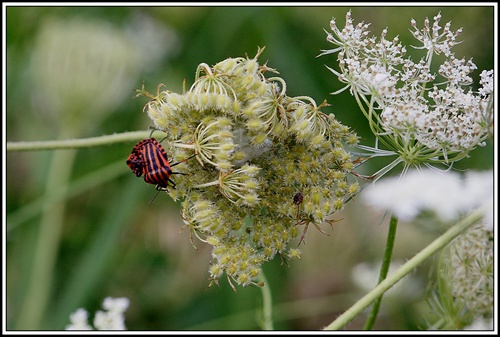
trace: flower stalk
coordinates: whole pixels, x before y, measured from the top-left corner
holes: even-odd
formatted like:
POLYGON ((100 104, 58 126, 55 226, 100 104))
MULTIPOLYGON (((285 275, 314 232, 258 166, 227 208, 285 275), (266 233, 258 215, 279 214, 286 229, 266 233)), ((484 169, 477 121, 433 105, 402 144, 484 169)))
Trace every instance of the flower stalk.
POLYGON ((330 324, 323 329, 326 330, 339 330, 346 326, 349 322, 362 312, 366 308, 375 301, 394 285, 423 262, 437 252, 442 249, 455 238, 482 219, 484 210, 482 209, 477 209, 466 217, 457 223, 399 268, 376 286, 373 290, 368 293, 330 324))
POLYGON ((27 151, 60 150, 84 148, 94 147, 138 140, 146 138, 151 134, 151 131, 132 131, 134 132, 114 133, 116 134, 102 136, 76 139, 42 141, 7 142, 6 146, 7 152, 27 151))
MULTIPOLYGON (((396 235, 396 231, 398 223, 398 218, 394 216, 391 216, 388 233, 386 245, 378 282, 381 283, 387 276, 391 261, 396 235)), ((371 330, 378 314, 382 299, 382 295, 376 299, 373 305, 372 310, 366 323, 365 322, 364 330, 371 330)))

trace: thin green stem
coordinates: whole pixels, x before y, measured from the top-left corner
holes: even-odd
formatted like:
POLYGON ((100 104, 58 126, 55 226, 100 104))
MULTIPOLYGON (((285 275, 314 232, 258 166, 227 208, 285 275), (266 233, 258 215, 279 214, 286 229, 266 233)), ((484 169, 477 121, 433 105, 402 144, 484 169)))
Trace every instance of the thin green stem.
MULTIPOLYGON (((17 325, 19 329, 31 330, 39 328, 44 317, 47 304, 51 295, 51 287, 60 238, 64 222, 65 203, 63 199, 56 203, 46 198, 42 206, 43 211, 33 259, 33 266, 29 284, 21 308, 17 325)), ((14 151, 50 150, 63 149, 72 149, 106 145, 150 137, 151 131, 138 131, 81 139, 46 141, 22 142, 7 142, 7 151, 14 151)), ((75 151, 69 152, 55 152, 52 159, 45 194, 47 196, 59 195, 63 196, 68 193, 68 183, 76 154, 75 151)), ((72 132, 63 132, 60 138, 64 138, 72 132)))
MULTIPOLYGON (((63 200, 61 202, 44 205, 39 227, 37 240, 35 244, 35 252, 33 258, 30 278, 23 302, 21 308, 17 328, 24 330, 38 330, 46 312, 45 311, 51 295, 55 265, 64 222, 65 204, 63 200)), ((47 195, 53 195, 56 193, 66 194, 67 184, 69 180, 76 155, 76 152, 55 152, 52 158, 45 193, 47 195)))
POLYGON ((7 229, 7 236, 22 224, 28 220, 34 217, 39 213, 42 212, 44 207, 48 207, 55 203, 62 202, 65 200, 78 195, 118 177, 126 172, 123 168, 125 165, 123 159, 88 174, 69 183, 65 186, 53 191, 53 194, 45 194, 16 210, 8 214, 7 229))
MULTIPOLYGON (((277 303, 273 305, 274 310, 273 319, 274 322, 289 322, 296 319, 304 319, 327 315, 337 311, 342 308, 342 303, 347 303, 354 298, 354 293, 343 293, 327 296, 320 296, 285 302, 277 303)), ((255 328, 253 321, 247 319, 255 312, 255 309, 250 309, 216 318, 184 328, 191 331, 199 331, 216 330, 221 327, 230 325, 233 326, 237 325, 239 330, 254 330, 255 328)))
POLYGON ((134 131, 96 137, 77 139, 60 140, 42 141, 34 141, 12 142, 7 142, 7 151, 27 151, 44 150, 67 149, 71 149, 92 147, 112 144, 147 138, 151 134, 151 130, 146 131, 134 131))
POLYGON ((483 209, 478 209, 470 214, 465 218, 460 221, 439 237, 399 268, 392 274, 388 277, 341 315, 324 329, 327 330, 337 330, 341 329, 390 288, 424 261, 438 251, 444 247, 460 234, 480 220, 484 213, 483 209))
MULTIPOLYGON (((379 277, 379 284, 386 278, 389 269, 396 236, 396 231, 398 222, 398 218, 394 216, 391 216, 386 246, 383 259, 379 277)), ((372 310, 368 319, 365 325, 364 330, 371 330, 374 323, 378 314, 382 299, 383 295, 376 299, 373 305, 372 310)))
POLYGON ((273 313, 272 315, 273 310, 272 297, 270 286, 267 281, 262 269, 259 275, 259 279, 264 285, 260 287, 262 295, 263 301, 263 308, 261 325, 263 330, 274 330, 273 319, 273 313))

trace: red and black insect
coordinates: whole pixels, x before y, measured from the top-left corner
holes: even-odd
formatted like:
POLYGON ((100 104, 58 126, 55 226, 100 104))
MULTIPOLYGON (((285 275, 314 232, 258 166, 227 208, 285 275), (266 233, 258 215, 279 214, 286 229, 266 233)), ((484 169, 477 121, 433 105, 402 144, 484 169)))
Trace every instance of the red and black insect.
POLYGON ((168 159, 167 153, 160 143, 154 138, 149 138, 141 141, 135 145, 126 162, 129 167, 137 177, 144 175, 144 180, 150 184, 155 184, 157 190, 166 190, 169 182, 174 190, 176 185, 170 178, 172 174, 178 174, 187 175, 184 173, 178 172, 174 172, 171 168, 195 156, 194 155, 176 163, 171 164, 168 159))

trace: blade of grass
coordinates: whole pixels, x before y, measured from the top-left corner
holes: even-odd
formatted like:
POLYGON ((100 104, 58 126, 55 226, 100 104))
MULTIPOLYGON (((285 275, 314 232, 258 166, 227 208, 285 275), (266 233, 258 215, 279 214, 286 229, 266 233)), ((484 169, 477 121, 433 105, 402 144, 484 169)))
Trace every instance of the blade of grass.
POLYGON ((25 222, 38 215, 43 209, 44 205, 51 205, 66 199, 74 197, 114 179, 127 171, 124 160, 120 160, 101 169, 92 172, 80 178, 75 180, 65 187, 54 191, 48 195, 45 194, 40 197, 21 207, 15 211, 7 214, 7 234, 9 234, 25 222))
POLYGON ((90 242, 88 248, 82 255, 80 261, 75 262, 74 272, 70 275, 60 295, 56 300, 53 310, 46 315, 47 323, 46 329, 64 329, 65 325, 69 323, 69 315, 77 309, 83 306, 85 302, 103 283, 103 275, 109 272, 109 262, 113 254, 118 254, 121 247, 119 243, 120 235, 123 229, 128 223, 127 219, 130 217, 134 210, 137 202, 137 192, 144 187, 135 180, 131 180, 128 185, 124 186, 116 195, 116 199, 106 215, 103 219, 101 229, 95 236, 94 240, 90 242))

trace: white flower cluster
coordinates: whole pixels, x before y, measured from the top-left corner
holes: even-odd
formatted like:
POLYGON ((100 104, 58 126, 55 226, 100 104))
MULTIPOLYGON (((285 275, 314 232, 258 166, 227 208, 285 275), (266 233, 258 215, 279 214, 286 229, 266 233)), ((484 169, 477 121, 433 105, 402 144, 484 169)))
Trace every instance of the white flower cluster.
POLYGON ((471 330, 475 331, 480 330, 494 330, 493 323, 493 319, 491 318, 487 319, 480 317, 474 320, 470 325, 466 326, 463 330, 471 330))
POLYGON ((323 51, 322 55, 338 52, 339 71, 329 68, 346 86, 333 94, 349 89, 355 98, 370 124, 371 129, 381 144, 388 148, 392 154, 398 156, 397 163, 403 162, 406 167, 423 163, 443 163, 448 165, 463 158, 477 146, 483 146, 486 139, 490 136, 493 119, 493 71, 482 71, 479 91, 474 93, 470 87, 473 83, 470 73, 478 68, 471 60, 457 59, 451 49, 459 43, 456 39, 461 32, 460 28, 457 32, 450 31, 450 23, 446 24, 443 30, 439 24, 442 14, 435 15, 432 27, 426 18, 423 29, 418 29, 416 22, 412 19, 413 35, 423 46, 414 48, 427 50, 426 56, 416 63, 410 57, 405 58, 407 51, 396 36, 392 41, 386 38, 388 29, 384 29, 379 39, 375 37, 369 37, 368 24, 360 23, 354 26, 350 11, 346 16, 346 25, 341 31, 333 18, 330 24, 333 34, 328 32, 327 40, 338 47, 323 51), (441 53, 445 58, 439 66, 432 64, 441 53))
POLYGON ((494 271, 493 233, 486 230, 482 225, 476 225, 454 240, 442 254, 443 263, 446 267, 440 269, 443 278, 447 283, 454 300, 466 307, 472 313, 474 317, 492 317, 494 302, 493 296, 494 290, 494 279, 493 275, 494 271))
POLYGON ((494 259, 494 233, 480 224, 475 224, 447 245, 440 253, 436 270, 436 282, 430 290, 427 302, 430 304, 432 312, 440 317, 432 323, 428 320, 429 330, 493 330, 492 321, 494 310, 494 290, 495 286, 494 277, 495 266, 494 259))
POLYGON ((129 91, 145 67, 155 66, 162 59, 171 52, 175 37, 167 32, 163 27, 148 19, 138 20, 131 24, 134 29, 127 34, 105 21, 76 18, 51 18, 44 21, 37 33, 34 50, 31 54, 32 62, 30 67, 36 96, 34 102, 41 105, 39 112, 57 114, 51 117, 67 130, 70 125, 82 130, 86 127, 92 129, 113 112, 129 96, 129 91), (147 27, 155 27, 156 38, 153 42, 147 34, 147 27), (152 52, 145 46, 154 46, 161 43, 161 52, 152 52), (158 36, 163 37, 158 44, 158 36))
POLYGON ((464 177, 453 171, 440 172, 432 169, 410 171, 403 177, 388 177, 363 190, 361 197, 366 203, 382 210, 390 210, 402 220, 412 221, 424 210, 434 212, 442 221, 453 221, 463 214, 479 207, 483 207, 484 211, 483 223, 487 229, 493 230, 493 217, 494 209, 493 196, 494 188, 492 171, 477 172, 473 171, 467 172, 464 177))
MULTIPOLYGON (((97 311, 95 315, 93 323, 96 330, 126 330, 123 314, 130 304, 128 298, 116 298, 106 297, 103 302, 103 308, 107 311, 97 311)), ((95 330, 88 322, 89 314, 85 309, 80 308, 70 315, 70 324, 66 326, 66 330, 95 330)))

